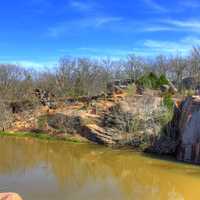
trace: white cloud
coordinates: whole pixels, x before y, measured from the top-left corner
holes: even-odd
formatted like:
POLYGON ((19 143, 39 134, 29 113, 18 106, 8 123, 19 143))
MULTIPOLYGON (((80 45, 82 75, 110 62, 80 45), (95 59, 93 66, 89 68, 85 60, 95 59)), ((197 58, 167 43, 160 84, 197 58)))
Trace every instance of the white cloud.
POLYGON ((152 32, 159 31, 173 31, 185 33, 200 33, 200 21, 197 19, 178 20, 175 19, 160 19, 162 20, 157 20, 152 27, 146 28, 146 31, 152 32))
POLYGON ((152 32, 157 32, 170 31, 177 30, 172 27, 161 25, 150 25, 149 27, 145 27, 143 30, 143 31, 152 32))
POLYGON ((55 61, 43 61, 39 62, 41 61, 36 62, 38 61, 24 60, 0 60, 0 63, 3 64, 12 64, 20 66, 27 68, 31 68, 40 70, 43 69, 48 68, 46 67, 50 68, 54 66, 57 62, 55 61))
POLYGON ((104 54, 104 56, 107 55, 118 56, 122 55, 121 56, 127 55, 133 52, 133 50, 129 49, 125 49, 109 48, 96 48, 92 47, 94 48, 88 47, 81 47, 83 48, 78 48, 79 51, 92 53, 99 54, 104 54))
MULTIPOLYGON (((78 47, 80 48, 68 49, 61 49, 60 52, 65 53, 68 55, 82 57, 86 57, 98 59, 100 58, 104 58, 108 57, 114 59, 119 59, 127 57, 127 55, 132 54, 136 51, 135 49, 127 48, 118 48, 110 47, 112 48, 106 47, 78 47)), ((138 51, 138 49, 136 50, 138 51)))
POLYGON ((58 37, 68 33, 70 33, 73 31, 82 30, 90 28, 100 28, 106 25, 111 24, 122 21, 123 19, 119 17, 103 16, 99 16, 95 17, 90 17, 82 19, 79 19, 61 23, 56 26, 50 27, 48 30, 48 34, 46 35, 53 37, 58 37))
POLYGON ((168 9, 164 7, 159 4, 154 0, 144 0, 145 3, 152 9, 159 12, 168 12, 168 9))
POLYGON ((200 38, 191 36, 187 36, 189 37, 185 37, 185 38, 181 40, 181 42, 186 44, 190 44, 194 46, 196 45, 200 45, 200 38))
POLYGON ((95 22, 97 27, 100 26, 106 25, 110 23, 112 23, 119 22, 123 20, 121 17, 96 17, 98 18, 94 19, 95 22))
MULTIPOLYGON (((144 43, 144 47, 145 47, 152 51, 159 52, 163 52, 163 51, 167 53, 174 53, 178 51, 179 51, 180 47, 180 44, 175 42, 167 41, 150 40, 149 40, 146 40, 144 43)), ((185 51, 185 48, 184 49, 185 51)))
POLYGON ((90 2, 90 3, 85 1, 83 2, 75 0, 71 0, 73 1, 70 1, 69 5, 73 8, 74 8, 80 11, 85 11, 83 12, 87 11, 91 11, 95 6, 94 4, 90 2))
POLYGON ((138 47, 134 47, 135 46, 133 45, 129 45, 133 47, 131 48, 113 48, 115 47, 110 48, 98 47, 82 47, 74 49, 61 49, 62 54, 63 53, 65 53, 68 55, 81 57, 85 57, 97 59, 101 58, 108 58, 115 59, 115 60, 127 58, 128 55, 133 55, 149 57, 153 57, 162 53, 170 55, 168 54, 179 52, 174 50, 168 49, 165 51, 163 51, 163 46, 168 44, 167 42, 164 44, 160 44, 160 41, 152 41, 148 40, 150 41, 145 41, 145 45, 138 47))
MULTIPOLYGON (((166 20, 148 20, 144 21, 140 20, 141 21, 133 20, 127 20, 124 18, 120 17, 108 16, 101 15, 97 16, 94 16, 63 22, 54 26, 50 27, 49 27, 47 35, 51 37, 57 37, 69 34, 73 32, 74 33, 78 33, 81 31, 95 29, 106 28, 107 31, 112 31, 118 33, 125 33, 148 32, 161 32, 178 31, 182 31, 184 23, 182 21, 166 20)), ((189 30, 189 23, 185 25, 189 30)), ((197 25, 199 24, 193 24, 193 26, 197 25)), ((194 30, 197 31, 197 29, 194 30)))
POLYGON ((148 49, 149 51, 153 51, 159 53, 171 54, 178 53, 182 53, 183 55, 187 55, 188 53, 192 48, 194 46, 200 45, 200 38, 189 36, 190 37, 186 37, 176 42, 169 41, 151 40, 145 40, 144 43, 144 47, 148 49))
POLYGON ((195 0, 181 0, 180 5, 185 7, 188 8, 199 8, 200 6, 200 2, 195 0))
POLYGON ((194 29, 198 29, 199 32, 200 30, 200 21, 198 20, 164 20, 163 22, 176 27, 183 28, 190 28, 194 30, 194 29))

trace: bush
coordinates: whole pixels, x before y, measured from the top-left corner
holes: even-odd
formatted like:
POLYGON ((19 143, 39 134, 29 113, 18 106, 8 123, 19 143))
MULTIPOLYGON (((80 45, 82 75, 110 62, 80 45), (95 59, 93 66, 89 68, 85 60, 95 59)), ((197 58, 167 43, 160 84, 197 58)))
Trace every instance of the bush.
POLYGON ((169 81, 167 79, 163 74, 159 76, 158 77, 155 73, 151 72, 151 73, 143 75, 143 76, 138 79, 137 84, 143 86, 145 88, 154 89, 158 89, 161 87, 159 86, 165 85, 169 85, 169 81))
POLYGON ((169 85, 169 82, 165 75, 161 74, 158 81, 158 85, 159 87, 163 85, 169 85))
POLYGON ((146 88, 150 88, 153 89, 157 88, 158 77, 153 73, 148 73, 150 74, 145 74, 144 76, 140 77, 138 81, 137 80, 137 84, 138 84, 146 88))
POLYGON ((45 115, 41 116, 39 116, 37 120, 37 125, 39 129, 44 129, 46 125, 47 121, 47 116, 45 115))
POLYGON ((174 107, 174 102, 171 96, 172 95, 167 94, 169 95, 164 96, 163 102, 164 106, 166 106, 170 112, 171 111, 172 111, 174 107))

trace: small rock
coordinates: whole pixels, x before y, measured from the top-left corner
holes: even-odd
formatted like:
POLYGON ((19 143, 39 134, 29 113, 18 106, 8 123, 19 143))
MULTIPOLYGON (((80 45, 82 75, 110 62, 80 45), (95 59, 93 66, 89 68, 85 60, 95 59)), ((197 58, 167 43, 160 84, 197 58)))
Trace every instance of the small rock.
POLYGON ((18 194, 14 193, 0 193, 0 200, 22 200, 22 199, 18 194))
POLYGON ((170 86, 165 84, 166 85, 161 85, 160 88, 161 92, 165 93, 169 91, 170 90, 170 86))

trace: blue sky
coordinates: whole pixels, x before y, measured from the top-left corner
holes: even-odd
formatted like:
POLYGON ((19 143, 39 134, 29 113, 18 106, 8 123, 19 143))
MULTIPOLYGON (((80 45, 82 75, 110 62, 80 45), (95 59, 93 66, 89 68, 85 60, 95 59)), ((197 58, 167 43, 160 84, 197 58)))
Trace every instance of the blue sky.
POLYGON ((14 63, 21 64, 25 66, 32 66, 39 67, 43 65, 47 66, 57 62, 60 57, 69 56, 106 57, 104 56, 117 59, 133 53, 142 56, 153 57, 159 54, 164 54, 169 55, 178 53, 186 56, 192 46, 200 44, 200 1, 196 0, 128 0, 124 1, 116 0, 54 0, 7 0, 0 3, 0 63, 14 63))

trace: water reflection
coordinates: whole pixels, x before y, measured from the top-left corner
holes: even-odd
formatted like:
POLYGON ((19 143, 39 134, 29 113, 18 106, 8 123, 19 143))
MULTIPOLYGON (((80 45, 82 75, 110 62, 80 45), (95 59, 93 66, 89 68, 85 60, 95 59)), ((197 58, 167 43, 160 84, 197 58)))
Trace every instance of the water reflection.
POLYGON ((89 200, 141 200, 168 200, 199 199, 200 193, 199 187, 200 183, 199 168, 194 166, 172 163, 165 161, 156 160, 151 158, 145 157, 135 153, 126 151, 114 151, 98 146, 83 144, 75 144, 59 142, 50 142, 40 141, 33 139, 0 138, 0 191, 11 191, 20 193, 26 200, 69 200, 80 200, 84 199, 89 200))

